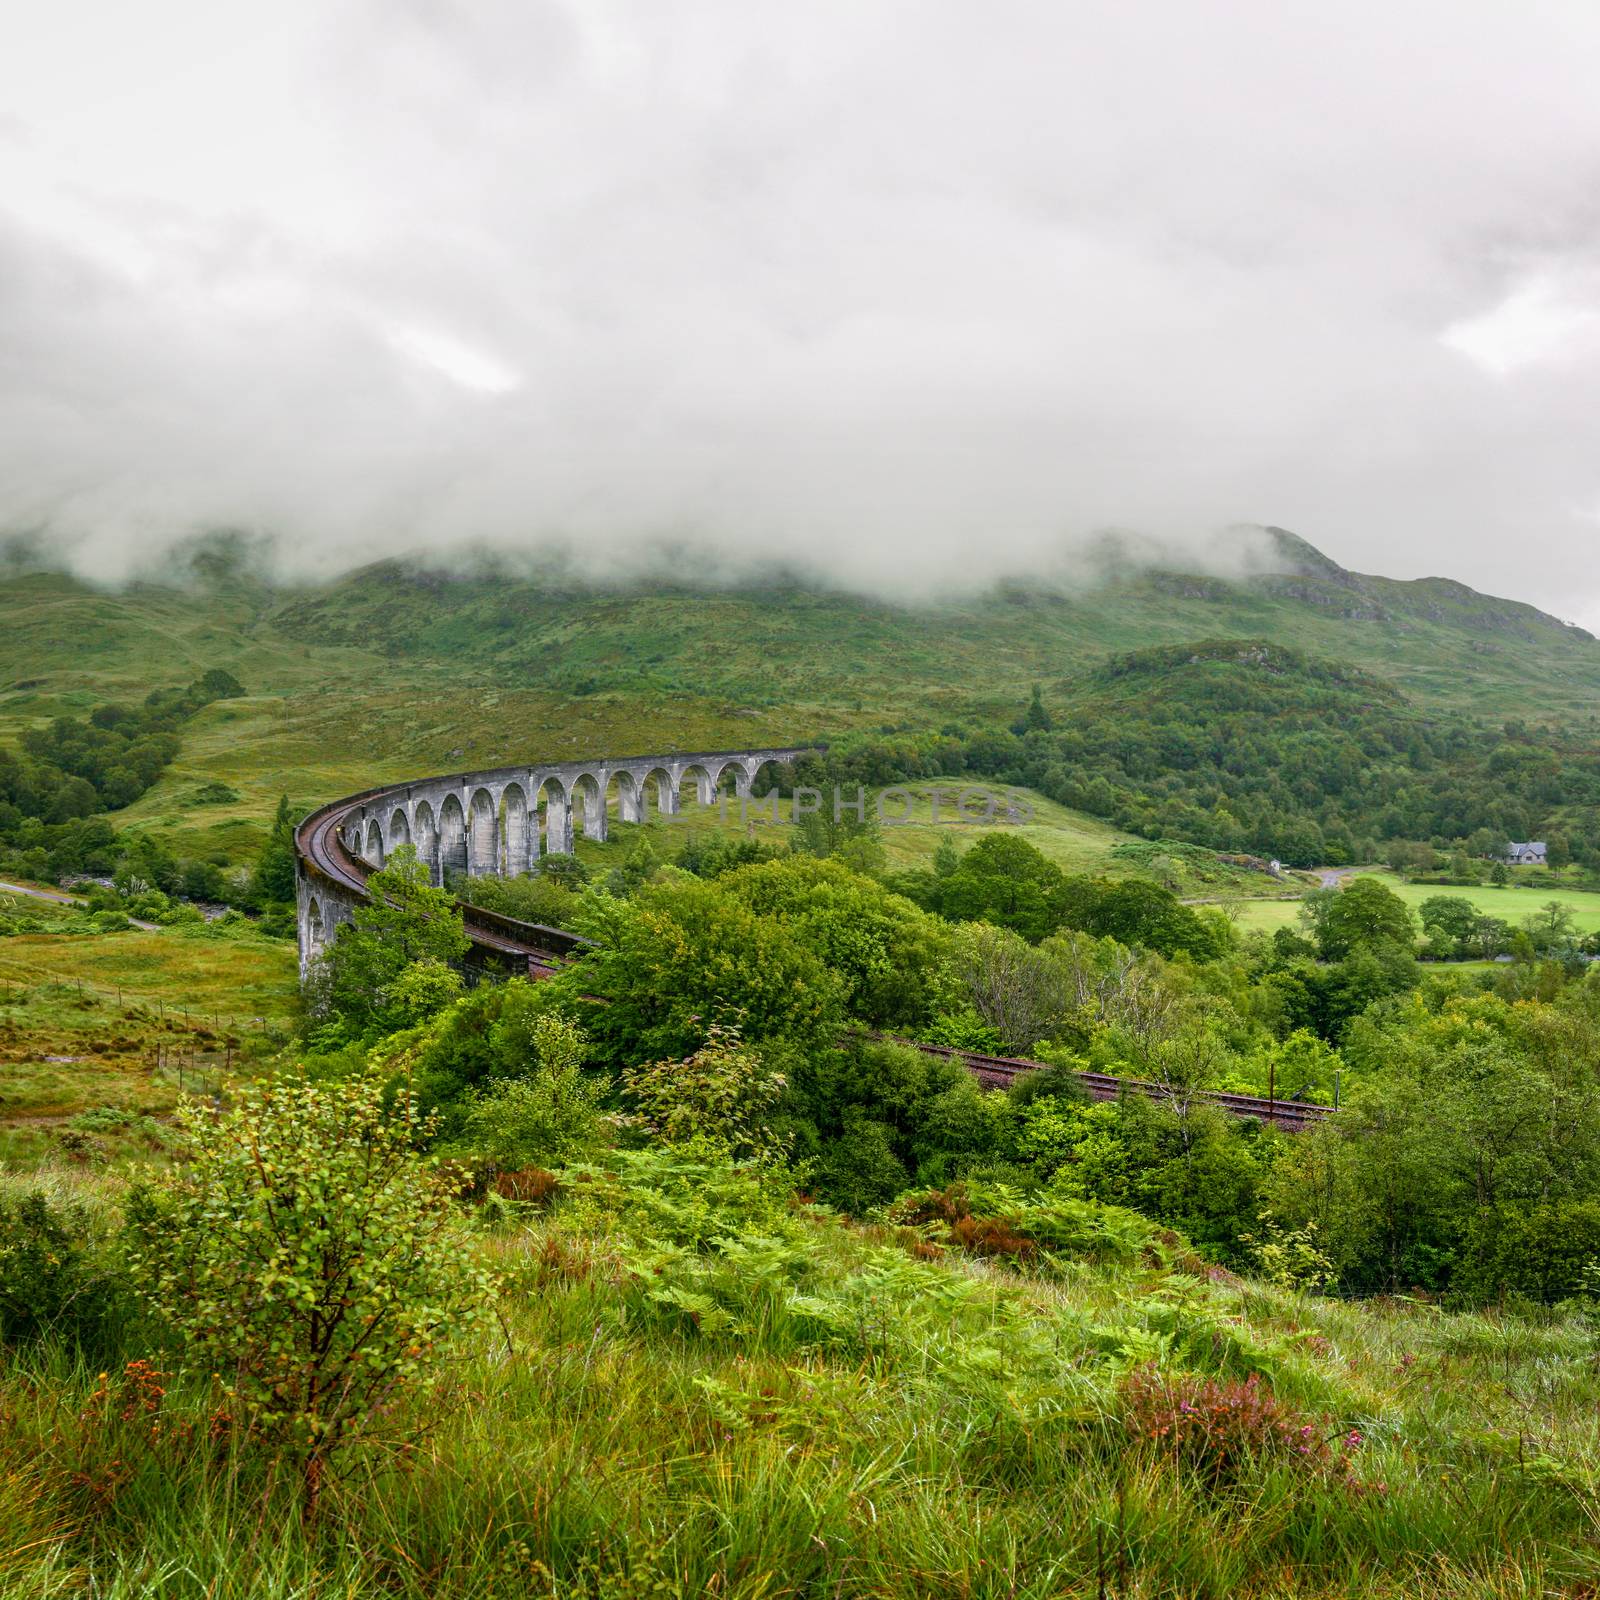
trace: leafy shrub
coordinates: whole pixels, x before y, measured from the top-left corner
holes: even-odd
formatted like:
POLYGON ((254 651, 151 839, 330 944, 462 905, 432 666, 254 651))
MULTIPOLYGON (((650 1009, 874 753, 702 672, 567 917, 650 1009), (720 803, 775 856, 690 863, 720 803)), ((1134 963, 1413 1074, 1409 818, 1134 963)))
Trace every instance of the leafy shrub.
POLYGON ((238 803, 241 797, 238 792, 228 785, 220 781, 212 780, 195 787, 179 803, 185 806, 190 807, 238 803))
POLYGON ((456 970, 435 956, 425 956, 405 966, 381 992, 382 1005, 387 1018, 399 1029, 419 1023, 436 1014, 461 996, 464 981, 456 970))
POLYGON ((1325 1288, 1337 1276, 1334 1264, 1317 1243, 1317 1222, 1312 1218, 1299 1228, 1285 1228, 1270 1211, 1262 1213, 1261 1235, 1243 1235, 1241 1242, 1250 1248, 1258 1275, 1279 1288, 1317 1292, 1325 1288))
POLYGON ((104 1106, 89 1109, 74 1116, 71 1120, 71 1127, 82 1131, 95 1133, 117 1131, 148 1120, 135 1113, 119 1108, 104 1106))
POLYGON ((1464 1300, 1484 1303, 1510 1295, 1546 1304, 1593 1293, 1600 1270, 1600 1200, 1570 1200, 1526 1208, 1504 1207, 1481 1214, 1474 1222, 1454 1285, 1455 1293, 1464 1300))
POLYGON ((789 1142, 770 1125, 770 1114, 786 1087, 783 1074, 769 1070, 758 1053, 742 1042, 738 1028, 712 1023, 705 1045, 680 1061, 663 1061, 624 1070, 623 1083, 638 1124, 656 1139, 668 1145, 707 1148, 735 1159, 775 1164, 788 1159, 789 1142))
POLYGON ((111 1323, 121 1308, 120 1287, 96 1258, 90 1218, 82 1209, 54 1206, 42 1192, 33 1192, 13 1198, 0 1193, 0 1342, 13 1343, 34 1339, 48 1333, 88 1348, 99 1348, 106 1342, 111 1323))
POLYGON ((581 1030, 565 1017, 551 1011, 526 1017, 516 1010, 496 1024, 492 1043, 501 1057, 527 1052, 523 1075, 494 1080, 473 1098, 465 1114, 464 1140, 494 1167, 509 1170, 578 1160, 593 1153, 604 1140, 599 1105, 604 1085, 597 1079, 585 1077, 582 1067, 586 1040, 581 1030))
POLYGON ((333 1454, 356 1443, 404 1443, 408 1432, 397 1400, 408 1391, 426 1392, 447 1339, 480 1320, 492 1281, 454 1235, 451 1187, 412 1153, 419 1129, 409 1096, 386 1113, 377 1080, 360 1078, 322 1084, 282 1076, 265 1087, 246 1090, 233 1111, 214 1115, 189 1103, 179 1115, 194 1144, 189 1166, 160 1176, 129 1205, 137 1291, 178 1335, 201 1370, 216 1373, 247 1428, 288 1452, 302 1470, 305 1516, 314 1516, 323 1471, 333 1454))
MULTIPOLYGON (((544 869, 530 875, 517 877, 484 876, 467 879, 460 886, 461 897, 473 904, 515 919, 540 925, 566 927, 571 921, 578 900, 574 890, 549 871, 544 869)), ((551 857, 551 861, 566 859, 551 857)))
POLYGON ((864 1108, 852 1107, 846 1110, 842 1128, 822 1142, 820 1155, 812 1174, 818 1192, 846 1212, 858 1216, 889 1200, 904 1190, 912 1176, 895 1152, 892 1128, 867 1114, 864 1108))
POLYGON ((1010 1113, 1006 1097, 985 1095, 959 1062, 925 1054, 901 1044, 855 1039, 843 1046, 796 1055, 783 1110, 804 1127, 803 1143, 816 1151, 812 1174, 818 1196, 857 1214, 892 1198, 913 1182, 940 1183, 992 1163, 1005 1153, 1010 1113))
POLYGON ((1000 1053, 1003 1048, 1003 1041, 998 1031, 981 1017, 969 1003, 941 1012, 931 1020, 918 1037, 928 1043, 982 1053, 1000 1053))
MULTIPOLYGON (((437 1115, 441 1136, 448 1140, 459 1139, 474 1091, 486 1088, 493 1080, 523 1076, 539 1061, 533 1039, 535 1019, 556 1009, 560 998, 553 984, 534 984, 526 979, 512 979, 504 983, 483 983, 420 1024, 382 1040, 372 1052, 372 1062, 390 1072, 416 1096, 420 1113, 431 1120, 437 1115)), ((341 1033, 334 1046, 347 1043, 341 1033)))

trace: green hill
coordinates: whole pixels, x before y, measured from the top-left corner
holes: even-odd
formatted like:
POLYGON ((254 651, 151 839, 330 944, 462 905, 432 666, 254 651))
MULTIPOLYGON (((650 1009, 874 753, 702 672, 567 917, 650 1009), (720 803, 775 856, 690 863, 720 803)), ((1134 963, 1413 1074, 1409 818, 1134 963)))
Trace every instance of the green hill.
MULTIPOLYGON (((717 587, 650 581, 600 587, 559 568, 443 572, 407 562, 383 562, 314 587, 273 584, 236 540, 198 544, 171 582, 105 590, 58 572, 15 570, 0 578, 0 746, 14 743, 23 729, 222 666, 241 679, 249 697, 208 708, 186 729, 180 758, 124 818, 236 856, 283 790, 307 803, 389 777, 598 749, 685 748, 1006 728, 1038 682, 1058 718, 1156 717, 1202 725, 1290 717, 1310 726, 1461 727, 1461 742, 1487 748, 1508 720, 1591 731, 1600 685, 1600 642, 1532 607, 1439 579, 1403 582, 1351 573, 1289 533, 1251 546, 1253 567, 1230 579, 1106 561, 1096 583, 1005 584, 962 600, 914 608, 777 578, 717 587), (195 803, 216 780, 238 792, 238 802, 195 803)), ((1064 789, 1052 797, 1128 826, 1133 816, 1087 805, 1064 789)), ((1271 851, 1271 840, 1244 838, 1229 847, 1271 851)), ((1158 833, 1199 837, 1170 825, 1171 805, 1158 833)))
POLYGON ((1272 569, 1233 580, 1167 571, 1109 571, 1093 585, 1006 584, 965 600, 912 608, 779 581, 714 589, 661 583, 596 589, 555 571, 534 578, 493 571, 458 577, 397 562, 368 567, 311 594, 284 599, 272 616, 278 633, 314 645, 342 644, 399 659, 469 663, 529 674, 573 694, 640 688, 696 695, 739 694, 758 706, 774 699, 867 709, 1001 700, 1008 705, 1036 679, 1069 691, 1079 672, 1109 652, 1208 638, 1261 638, 1378 672, 1427 707, 1541 719, 1588 712, 1600 683, 1600 645, 1587 633, 1518 602, 1487 597, 1443 578, 1404 582, 1350 573, 1291 535, 1274 530, 1272 569))
POLYGON ((1600 684, 1600 644, 1581 630, 1516 601, 1488 597, 1442 578, 1401 582, 1349 572, 1293 536, 1274 529, 1262 571, 1236 578, 1106 565, 1099 582, 1006 584, 959 601, 910 607, 780 579, 719 586, 648 581, 607 587, 583 582, 554 564, 521 573, 484 564, 460 573, 395 560, 367 567, 313 588, 275 588, 223 544, 192 557, 175 583, 104 591, 58 573, 28 572, 0 578, 6 629, 0 643, 0 685, 13 695, 102 689, 224 666, 264 693, 355 679, 402 683, 427 664, 576 698, 617 691, 716 701, 733 695, 747 708, 813 706, 874 716, 904 706, 1012 704, 1033 680, 1069 690, 1083 670, 1110 654, 1204 639, 1258 638, 1378 673, 1423 707, 1543 720, 1588 713, 1600 684))

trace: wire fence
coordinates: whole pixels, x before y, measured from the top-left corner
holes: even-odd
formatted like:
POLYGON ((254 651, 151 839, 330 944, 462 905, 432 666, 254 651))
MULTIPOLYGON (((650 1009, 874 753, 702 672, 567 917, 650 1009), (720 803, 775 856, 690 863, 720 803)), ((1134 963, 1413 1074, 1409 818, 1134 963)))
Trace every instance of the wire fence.
POLYGON ((166 997, 123 985, 97 983, 78 976, 69 977, 0 954, 0 1004, 15 1003, 33 991, 46 986, 113 1003, 121 1012, 135 1006, 162 1023, 170 1022, 191 1031, 196 1027, 208 1027, 214 1034, 255 1032, 269 1034, 286 1032, 286 1017, 221 1011, 170 1002, 166 997), (17 981, 13 975, 20 974, 33 982, 17 981))

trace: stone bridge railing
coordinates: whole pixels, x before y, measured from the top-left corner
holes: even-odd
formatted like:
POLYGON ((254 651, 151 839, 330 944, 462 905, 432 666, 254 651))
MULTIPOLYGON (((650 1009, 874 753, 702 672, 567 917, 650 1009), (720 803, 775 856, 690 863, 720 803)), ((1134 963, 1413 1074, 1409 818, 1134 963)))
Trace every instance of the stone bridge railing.
MULTIPOLYGON (((571 854, 576 824, 588 839, 605 839, 612 799, 621 822, 642 822, 652 806, 663 815, 679 814, 683 790, 691 784, 698 803, 711 804, 730 775, 737 795, 751 796, 761 769, 790 762, 815 746, 638 757, 612 757, 504 768, 423 779, 364 792, 313 812, 297 829, 299 943, 302 974, 328 944, 353 907, 366 899, 365 879, 401 844, 413 845, 437 885, 450 876, 523 875, 536 869, 543 856, 571 854)), ((528 934, 520 938, 482 917, 479 929, 469 915, 467 931, 477 945, 507 953, 560 951, 562 934, 515 923, 528 934)))

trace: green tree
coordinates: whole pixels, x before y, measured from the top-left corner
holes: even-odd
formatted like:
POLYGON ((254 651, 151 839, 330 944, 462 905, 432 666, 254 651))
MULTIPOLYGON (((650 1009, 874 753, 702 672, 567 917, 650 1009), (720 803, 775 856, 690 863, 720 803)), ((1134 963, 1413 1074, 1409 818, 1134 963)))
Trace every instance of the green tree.
POLYGON ((596 940, 593 950, 543 987, 569 1001, 575 1012, 593 998, 606 1002, 583 1013, 600 1058, 617 1067, 669 1055, 688 1055, 704 1042, 710 1022, 735 1027, 755 1045, 778 1039, 798 1049, 827 1048, 843 1023, 843 982, 785 926, 752 910, 718 880, 683 879, 648 884, 626 902, 592 890, 577 921, 578 929, 596 940))
POLYGON ((197 696, 205 702, 241 697, 247 692, 238 679, 224 669, 214 668, 207 671, 193 686, 197 696))
POLYGON ((720 880, 728 893, 762 917, 779 922, 843 982, 845 1005, 850 1014, 879 1027, 917 1028, 929 1019, 941 995, 941 982, 951 931, 907 900, 840 862, 801 856, 740 868, 720 880))
POLYGON ((1314 891, 1306 897, 1302 916, 1309 922, 1321 958, 1330 961, 1339 961, 1356 950, 1387 944, 1412 948, 1415 936, 1412 916, 1407 904, 1376 878, 1359 877, 1336 889, 1314 891))
POLYGON ((955 870, 937 881, 937 909, 950 920, 986 921, 1015 931, 1031 942, 1038 943, 1059 925, 1065 881, 1060 869, 1028 841, 1004 832, 987 833, 966 851, 955 870))
POLYGON ((294 902, 296 895, 296 859, 294 843, 295 820, 288 796, 281 794, 267 838, 257 858, 251 881, 251 901, 256 907, 294 902))
POLYGON ((1523 926, 1532 938, 1536 950, 1547 952, 1570 946, 1575 940, 1576 933, 1575 916, 1569 905, 1557 900, 1551 900, 1523 919, 1523 926))
POLYGON ((802 812, 795 820, 794 849, 814 856, 836 858, 858 872, 873 873, 883 870, 886 860, 872 796, 856 792, 860 786, 840 783, 823 787, 821 803, 817 810, 802 812))
POLYGON ((1423 929, 1441 931, 1457 948, 1464 948, 1470 943, 1479 914, 1474 904, 1463 896, 1433 896, 1423 902, 1419 909, 1423 929))
POLYGON ((1135 878, 1116 882, 1074 879, 1069 881, 1063 923, 1103 937, 1109 937, 1125 945, 1142 947, 1170 957, 1185 953, 1203 962, 1220 956, 1232 945, 1232 930, 1223 918, 1206 915, 1184 905, 1174 893, 1159 885, 1135 878))
POLYGON ((1026 710, 1018 721, 1013 724, 1012 731, 1020 736, 1031 732, 1049 732, 1054 726, 1053 720, 1043 705, 1042 700, 1041 686, 1036 683, 1032 686, 1030 702, 1026 710))
POLYGON ((313 1520, 326 1468, 338 1453, 358 1444, 404 1446, 418 1427, 414 1400, 432 1384, 446 1343, 482 1319, 493 1283, 455 1227, 452 1188, 413 1153, 422 1128, 404 1094, 386 1112, 378 1081, 364 1077, 320 1084, 287 1074, 264 1087, 243 1089, 233 1109, 217 1114, 187 1103, 179 1115, 192 1144, 186 1164, 157 1176, 131 1207, 132 1261, 138 1294, 178 1333, 200 1371, 217 1373, 245 1428, 285 1451, 301 1470, 304 1518, 313 1520))
POLYGON ((410 993, 400 981, 409 966, 426 960, 447 965, 459 961, 469 948, 460 910, 449 891, 431 887, 427 868, 418 860, 413 845, 399 845, 386 865, 367 880, 371 902, 354 910, 350 923, 343 924, 327 957, 326 996, 328 1009, 358 1035, 372 1036, 407 1026, 418 1020, 410 993))

